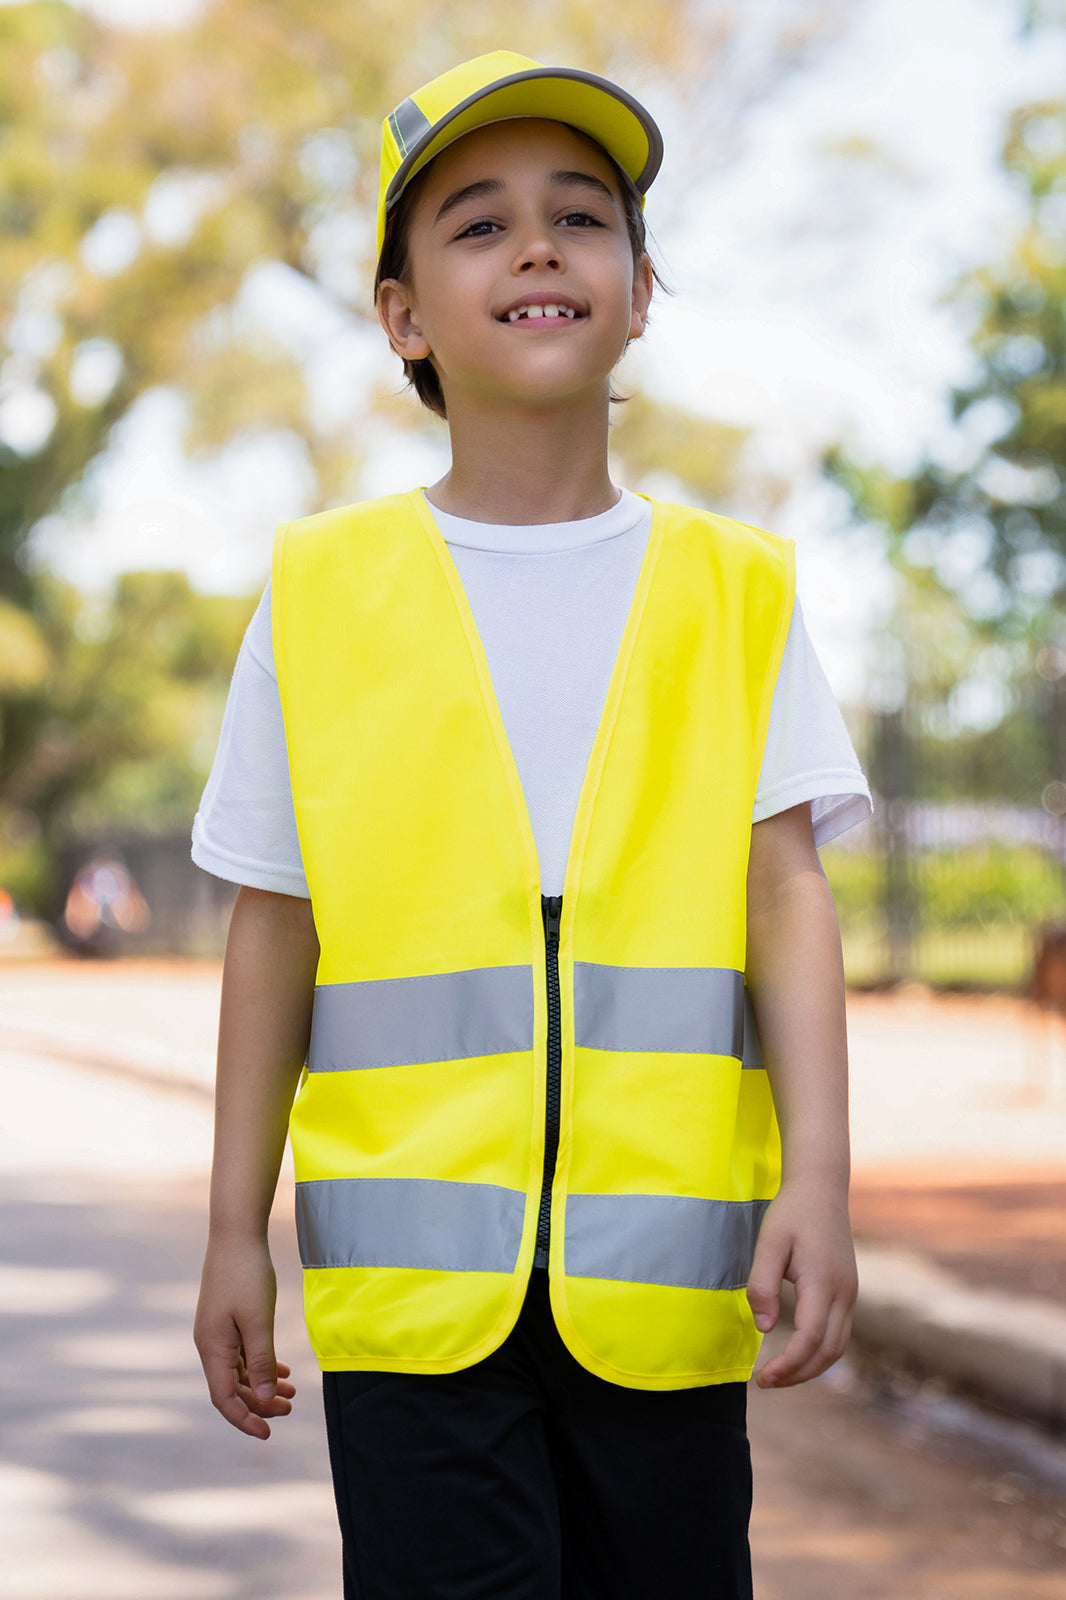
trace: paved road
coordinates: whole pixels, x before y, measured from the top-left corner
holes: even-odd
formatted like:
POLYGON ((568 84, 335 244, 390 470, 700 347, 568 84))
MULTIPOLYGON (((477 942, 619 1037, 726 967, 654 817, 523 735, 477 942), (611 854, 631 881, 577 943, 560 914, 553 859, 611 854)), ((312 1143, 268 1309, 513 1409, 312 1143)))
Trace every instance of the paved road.
MULTIPOLYGON (((1 1325, 0 1596, 16 1600, 339 1600, 337 1544, 320 1411, 318 1371, 303 1334, 290 1191, 280 1197, 274 1229, 280 1283, 279 1350, 295 1369, 297 1406, 265 1446, 229 1430, 208 1406, 189 1332, 203 1235, 210 1125, 208 1086, 217 992, 216 967, 0 967, 0 1087, 6 1110, 0 1138, 0 1299, 9 1314, 1 1325)), ((759 1600, 1059 1600, 1066 1590, 1066 1447, 890 1375, 874 1382, 847 1357, 818 1381, 774 1394, 749 1387, 749 1420, 756 1488, 751 1534, 759 1600)), ((921 1085, 922 1070, 891 1041, 892 1013, 879 1002, 870 1030, 882 1053, 868 1055, 853 1022, 854 1108, 877 1105, 902 1132, 910 1125, 892 1099, 921 1085)), ((1002 1120, 1029 1117, 1024 1094, 1025 1055, 999 1052, 1000 1074, 977 1065, 971 1086, 999 1101, 1002 1120)), ((903 1160, 976 1158, 955 1133, 938 1148, 924 1133, 903 1160)), ((1007 1016, 986 1014, 963 1053, 1006 1035, 1007 1016)), ((878 1128, 870 1128, 870 1146, 883 1164, 888 1154, 878 1128)), ((978 1134, 986 1108, 976 1095, 970 1123, 978 1134)), ((932 1017, 923 1017, 923 1034, 939 1044, 932 1017)), ((1007 1133, 1008 1147, 1024 1149, 1023 1131, 1007 1133)), ((1058 1116, 1047 1093, 1042 1118, 1058 1116)))

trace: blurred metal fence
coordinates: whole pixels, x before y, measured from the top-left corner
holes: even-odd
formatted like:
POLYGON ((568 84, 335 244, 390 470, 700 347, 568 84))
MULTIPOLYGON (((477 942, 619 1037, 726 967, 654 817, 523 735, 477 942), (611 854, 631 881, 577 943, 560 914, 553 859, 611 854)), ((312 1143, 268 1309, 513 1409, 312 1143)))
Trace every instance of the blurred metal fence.
POLYGON ((1037 951, 1046 929, 1066 921, 1066 788, 1053 780, 1042 789, 1042 803, 1026 805, 998 799, 930 801, 918 798, 915 752, 902 711, 880 713, 872 719, 866 762, 874 801, 874 817, 831 842, 821 854, 838 906, 849 983, 876 988, 913 980, 939 987, 1029 990, 1037 951))

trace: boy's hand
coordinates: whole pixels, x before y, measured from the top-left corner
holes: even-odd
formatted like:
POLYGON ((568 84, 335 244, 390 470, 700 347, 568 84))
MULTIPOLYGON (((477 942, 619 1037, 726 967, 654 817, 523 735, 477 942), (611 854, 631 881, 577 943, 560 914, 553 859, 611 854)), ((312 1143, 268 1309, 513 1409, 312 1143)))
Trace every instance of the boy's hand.
POLYGON ((223 1245, 208 1243, 194 1328, 194 1340, 202 1363, 213 1405, 230 1424, 253 1437, 268 1439, 271 1431, 265 1419, 289 1414, 295 1387, 287 1381, 291 1368, 275 1359, 272 1336, 277 1282, 265 1241, 223 1245))
POLYGON ((755 1378, 762 1389, 799 1384, 819 1375, 843 1355, 850 1337, 852 1316, 858 1293, 858 1279, 846 1199, 836 1186, 828 1189, 813 1182, 784 1184, 764 1214, 746 1292, 759 1330, 766 1333, 778 1321, 780 1285, 784 1277, 794 1284, 797 1296, 793 1332, 784 1350, 761 1368, 755 1378))

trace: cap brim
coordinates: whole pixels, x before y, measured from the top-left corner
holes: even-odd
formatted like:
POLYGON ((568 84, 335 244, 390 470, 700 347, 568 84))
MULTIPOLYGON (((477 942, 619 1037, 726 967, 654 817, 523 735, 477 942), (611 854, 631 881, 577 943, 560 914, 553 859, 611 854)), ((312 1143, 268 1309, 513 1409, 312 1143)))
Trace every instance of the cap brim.
POLYGON ((599 142, 629 176, 643 197, 659 170, 664 150, 658 127, 639 102, 616 85, 594 75, 575 69, 545 67, 516 73, 463 100, 434 123, 409 99, 388 119, 404 157, 386 190, 382 219, 383 223, 412 177, 452 142, 480 126, 517 117, 542 117, 570 124, 599 142))

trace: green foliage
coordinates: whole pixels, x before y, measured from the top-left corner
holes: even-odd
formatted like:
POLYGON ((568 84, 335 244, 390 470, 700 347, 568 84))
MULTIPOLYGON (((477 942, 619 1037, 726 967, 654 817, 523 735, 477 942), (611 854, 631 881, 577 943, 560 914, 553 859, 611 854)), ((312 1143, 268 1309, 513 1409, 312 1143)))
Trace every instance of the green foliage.
MULTIPOLYGON (((368 330, 384 344, 371 303, 380 118, 419 82, 499 44, 500 16, 493 0, 478 0, 445 13, 421 0, 279 0, 216 0, 190 23, 161 32, 111 29, 69 6, 38 2, 0 9, 0 308, 0 360, 18 350, 18 376, 55 406, 55 423, 42 448, 24 455, 0 446, 0 595, 26 603, 32 583, 15 556, 33 526, 63 498, 65 509, 91 511, 93 491, 84 469, 107 445, 112 427, 147 389, 167 384, 188 402, 187 450, 208 456, 246 428, 284 429, 303 441, 317 481, 314 509, 357 497, 360 456, 354 446, 373 410, 373 383, 340 419, 311 407, 298 329, 271 336, 233 308, 249 276, 267 265, 288 269, 331 314, 340 337, 368 330), (79 350, 88 339, 107 341, 118 356, 112 391, 88 398, 73 381, 79 350), (131 241, 127 260, 107 266, 86 250, 98 224, 120 224, 131 241), (26 318, 33 319, 32 355, 26 353, 26 318)), ((528 38, 540 59, 577 62, 633 85, 667 83, 673 96, 698 108, 711 72, 727 55, 738 18, 694 0, 653 8, 644 0, 618 0, 606 12, 597 0, 520 0, 507 11, 511 39, 528 38)), ((832 9, 803 31, 782 20, 775 69, 790 70, 831 29, 832 9)), ((771 48, 759 90, 774 80, 771 48)), ((415 408, 413 414, 428 432, 437 426, 415 408)))
MULTIPOLYGON (((1028 928, 1063 915, 1065 881, 1047 852, 1035 846, 1010 846, 994 842, 945 851, 918 852, 912 859, 912 877, 917 893, 919 926, 925 932, 970 928, 1028 928)), ((880 865, 874 854, 829 846, 820 853, 844 931, 875 926, 880 920, 880 865)))
POLYGON ((124 823, 138 830, 185 824, 191 817, 207 774, 220 727, 227 686, 240 641, 258 597, 205 596, 196 592, 183 572, 135 572, 123 574, 106 602, 95 602, 52 577, 38 583, 33 621, 48 657, 48 670, 21 685, 8 685, 0 743, 0 880, 9 875, 38 904, 49 877, 41 861, 68 837, 111 823, 124 823))
MULTIPOLYGON (((916 980, 935 988, 954 988, 990 990, 1024 990, 1032 967, 1032 946, 1029 930, 1017 925, 996 924, 985 927, 970 925, 961 929, 933 929, 917 935, 912 951, 912 974, 916 980)), ((844 930, 843 953, 846 983, 853 988, 881 985, 885 972, 885 952, 878 930, 869 926, 844 930)))
POLYGON ((992 843, 947 853, 935 853, 919 858, 915 868, 922 910, 927 927, 957 928, 972 924, 1029 926, 1062 913, 1063 881, 1046 853, 1035 847, 1013 847, 992 843))
POLYGON ((847 849, 829 844, 818 853, 833 894, 838 917, 842 929, 878 920, 880 865, 877 857, 872 852, 847 849))
POLYGON ((1001 258, 963 276, 950 297, 971 320, 970 342, 980 368, 975 382, 953 392, 952 406, 961 428, 988 442, 971 447, 965 466, 953 469, 928 458, 909 478, 897 478, 875 463, 857 461, 840 445, 825 454, 824 469, 847 490, 860 514, 885 530, 897 568, 910 578, 920 574, 958 597, 969 620, 1045 639, 1066 637, 1066 116, 1066 101, 1023 106, 1012 117, 1004 148, 1004 163, 1016 176, 1028 202, 1028 218, 1001 258), (960 530, 986 545, 985 581, 961 586, 943 575, 941 558, 960 530))
MULTIPOLYGON (((857 460, 843 445, 825 453, 824 470, 847 491, 860 518, 879 527, 898 579, 895 606, 877 646, 878 671, 891 681, 897 700, 905 698, 920 793, 929 798, 960 792, 1009 795, 1036 804, 1048 779, 1066 774, 1066 348, 1066 100, 1024 105, 1011 117, 1002 156, 1026 203, 1025 222, 996 259, 963 276, 950 297, 968 320, 978 376, 951 396, 960 438, 951 467, 931 455, 903 478, 874 462, 857 460), (998 711, 984 726, 969 724, 963 712, 968 690, 1001 684, 998 711)), ((1037 7, 1030 21, 1035 29, 1053 19, 1037 7)))

